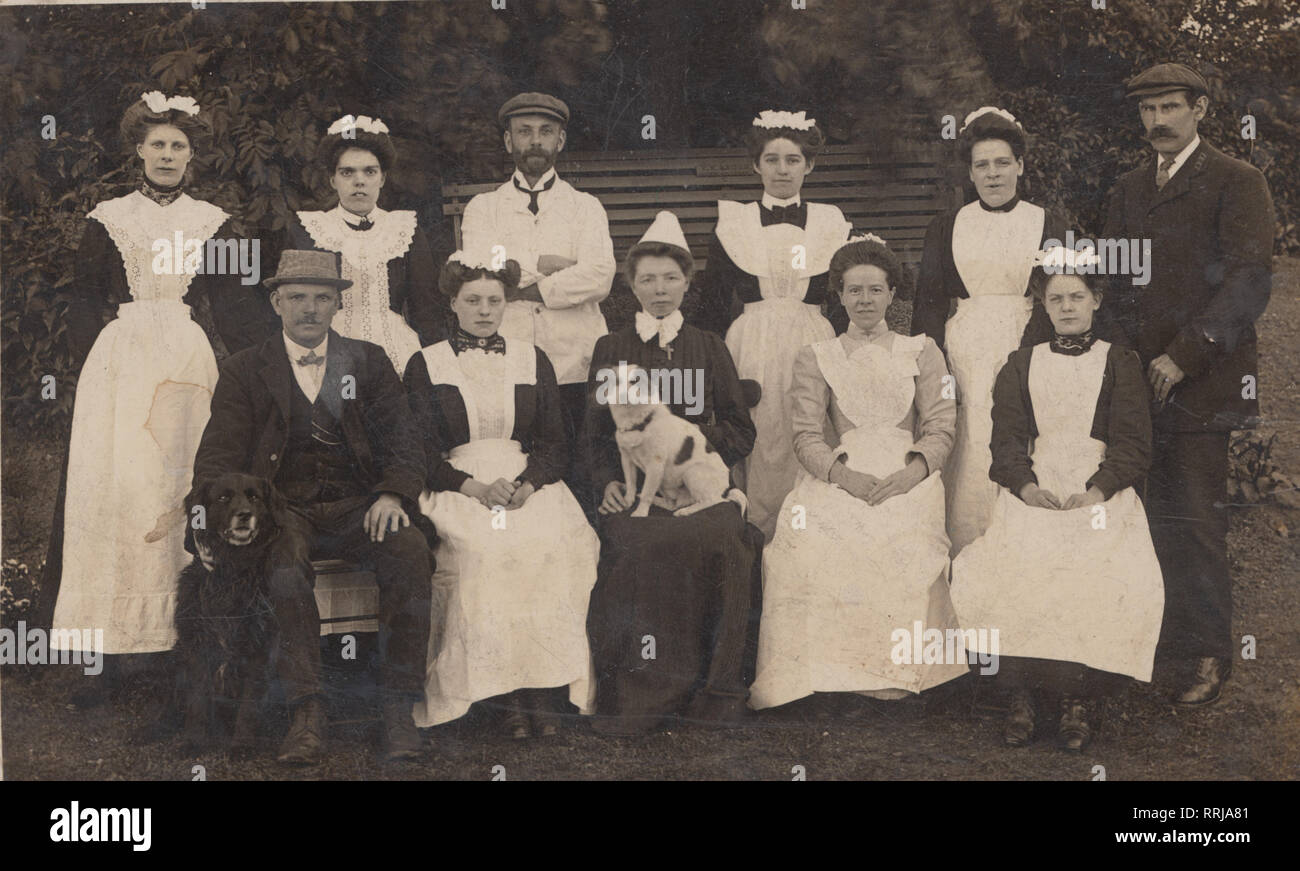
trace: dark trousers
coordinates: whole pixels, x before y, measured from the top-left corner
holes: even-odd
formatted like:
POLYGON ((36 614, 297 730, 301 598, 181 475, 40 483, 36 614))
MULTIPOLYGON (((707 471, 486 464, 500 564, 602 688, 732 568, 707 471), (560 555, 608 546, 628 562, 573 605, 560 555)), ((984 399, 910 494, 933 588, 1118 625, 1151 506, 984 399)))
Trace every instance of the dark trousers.
POLYGON ((999 670, 996 677, 999 684, 1006 689, 1048 693, 1064 697, 1094 701, 1119 694, 1132 680, 1127 676, 1101 671, 1079 663, 1030 657, 1002 656, 998 659, 999 670))
POLYGON ((1226 551, 1228 520, 1225 506, 1229 437, 1227 433, 1186 433, 1155 430, 1153 444, 1153 461, 1148 475, 1145 501, 1154 545, 1161 566, 1165 590, 1165 607, 1160 643, 1161 654, 1179 657, 1219 657, 1231 660, 1234 648, 1231 633, 1231 582, 1226 551))
POLYGON ((568 446, 568 453, 565 473, 561 476, 591 521, 596 517, 589 480, 579 441, 586 408, 586 383, 559 385, 558 390, 568 446))
POLYGON ((309 559, 348 559, 374 571, 379 591, 379 649, 381 660, 380 684, 390 693, 415 694, 423 691, 430 621, 432 558, 423 534, 413 525, 386 534, 383 542, 372 542, 361 523, 374 498, 369 493, 336 501, 290 504, 290 523, 276 544, 279 552, 268 588, 280 627, 279 672, 288 702, 294 703, 320 691, 319 616, 313 591, 314 578, 309 559))

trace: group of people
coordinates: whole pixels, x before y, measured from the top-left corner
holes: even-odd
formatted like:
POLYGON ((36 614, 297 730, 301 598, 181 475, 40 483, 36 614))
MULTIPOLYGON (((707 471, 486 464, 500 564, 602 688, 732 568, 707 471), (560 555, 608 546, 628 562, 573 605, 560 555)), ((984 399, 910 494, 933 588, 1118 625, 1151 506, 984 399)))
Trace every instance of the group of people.
MULTIPOLYGON (((677 716, 719 725, 820 692, 902 699, 964 675, 974 654, 996 654, 1008 698, 1004 742, 1026 744, 1051 704, 1061 746, 1081 750, 1095 729, 1096 701, 1132 679, 1150 681, 1158 643, 1187 668, 1176 701, 1193 706, 1215 700, 1231 668, 1230 583, 1225 555, 1227 434, 1256 415, 1254 323, 1269 298, 1273 208, 1263 175, 1196 136, 1208 106, 1206 82, 1183 65, 1159 64, 1128 82, 1157 159, 1118 180, 1102 236, 1152 240, 1151 285, 1099 273, 1094 252, 1044 245, 1065 238, 1066 222, 1017 195, 1028 142, 1021 124, 1000 108, 972 111, 959 137, 978 199, 932 222, 916 284, 911 336, 891 331, 884 316, 912 277, 881 238, 855 234, 839 208, 800 197, 824 139, 806 113, 762 111, 746 136, 762 199, 721 203, 702 276, 675 215, 661 211, 621 266, 640 309, 630 327, 608 334, 600 308, 617 270, 604 207, 556 174, 570 111, 554 96, 525 92, 504 103, 498 115, 514 176, 466 206, 459 250, 438 270, 414 215, 376 205, 396 157, 381 120, 347 116, 330 128, 320 150, 340 204, 330 211, 298 213, 265 298, 223 274, 154 274, 149 255, 154 238, 221 238, 228 215, 184 193, 183 179, 202 127, 192 100, 147 93, 122 121, 144 164, 141 188, 90 213, 67 331, 82 372, 46 580, 59 589, 52 625, 104 627, 104 654, 151 654, 171 649, 177 572, 187 561, 183 501, 192 483, 234 470, 268 478, 288 501, 292 535, 316 559, 342 556, 373 568, 378 586, 385 758, 417 758, 424 728, 458 719, 476 702, 495 701, 511 736, 553 735, 573 707, 601 734, 642 734, 677 716), (691 387, 655 398, 697 428, 746 496, 687 513, 656 503, 645 517, 621 450, 603 386, 611 373, 634 366, 691 387), (212 346, 188 313, 196 292, 205 293, 229 357, 218 372, 212 346), (934 632, 962 640, 939 656, 918 654, 934 632), (94 504, 121 505, 108 528, 94 504)), ((310 763, 323 753, 325 725, 311 568, 301 558, 266 580, 280 628, 278 670, 294 715, 277 757, 285 763, 310 763)))

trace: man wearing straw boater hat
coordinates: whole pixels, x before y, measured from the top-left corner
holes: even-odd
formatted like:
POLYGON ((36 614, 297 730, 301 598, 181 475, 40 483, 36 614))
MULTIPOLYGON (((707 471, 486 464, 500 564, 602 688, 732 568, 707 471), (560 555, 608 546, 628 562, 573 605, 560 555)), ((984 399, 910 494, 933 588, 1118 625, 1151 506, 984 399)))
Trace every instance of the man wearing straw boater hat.
POLYGON ((1268 184, 1260 170, 1224 154, 1200 137, 1197 128, 1208 112, 1208 84, 1197 72, 1179 63, 1161 63, 1129 80, 1126 94, 1136 102, 1146 138, 1155 152, 1151 160, 1121 177, 1112 190, 1103 238, 1149 240, 1150 283, 1137 287, 1129 276, 1118 276, 1112 285, 1120 318, 1144 366, 1153 394, 1153 460, 1148 476, 1145 500, 1166 589, 1160 653, 1187 668, 1173 701, 1186 707, 1207 704, 1218 699, 1236 650, 1231 631, 1231 581, 1226 551, 1226 484, 1229 432, 1254 426, 1258 416, 1255 320, 1263 313, 1270 295, 1274 215, 1268 184))
POLYGON ((320 675, 319 624, 310 559, 350 559, 372 568, 378 584, 384 753, 386 760, 418 758, 423 744, 412 718, 413 701, 422 691, 429 630, 432 560, 424 534, 411 526, 424 480, 424 455, 409 412, 406 395, 384 350, 376 344, 344 337, 329 329, 343 289, 352 283, 340 278, 336 253, 286 249, 274 276, 264 280, 284 330, 225 361, 213 394, 211 416, 196 454, 195 483, 234 471, 269 479, 288 502, 289 524, 274 544, 276 568, 266 583, 280 628, 279 673, 294 717, 277 759, 290 765, 316 762, 324 751, 325 725, 320 675))
POLYGON ((505 148, 517 167, 511 178, 495 190, 476 195, 466 206, 462 226, 462 249, 487 262, 515 259, 522 268, 520 290, 511 298, 499 331, 503 337, 525 340, 542 349, 555 369, 570 447, 570 457, 564 478, 586 507, 587 488, 574 478, 579 469, 572 459, 578 430, 585 408, 585 384, 595 341, 608 331, 599 304, 609 294, 616 269, 607 215, 597 197, 579 191, 556 174, 555 161, 565 144, 569 110, 565 102, 545 93, 521 93, 504 102, 498 113, 505 148))

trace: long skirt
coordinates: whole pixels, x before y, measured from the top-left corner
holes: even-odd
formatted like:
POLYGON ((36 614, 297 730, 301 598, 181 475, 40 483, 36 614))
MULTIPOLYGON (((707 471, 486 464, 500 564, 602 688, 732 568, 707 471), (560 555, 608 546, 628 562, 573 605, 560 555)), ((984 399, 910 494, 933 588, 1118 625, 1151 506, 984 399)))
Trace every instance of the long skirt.
MULTIPOLYGON (((893 698, 927 689, 967 673, 965 647, 954 631, 959 625, 948 592, 948 541, 944 528, 944 491, 937 471, 909 490, 874 507, 838 487, 805 474, 786 500, 775 538, 764 553, 764 608, 759 645, 758 672, 749 703, 756 709, 777 706, 817 692, 855 692, 893 698), (942 647, 931 643, 936 631, 945 639, 942 647)), ((911 444, 911 434, 895 428, 874 431, 859 429, 846 433, 841 443, 849 468, 882 477, 893 472, 911 444)))
POLYGON ((763 541, 761 531, 744 521, 735 503, 725 502, 684 518, 655 507, 647 518, 630 517, 630 512, 601 516, 602 553, 599 580, 593 593, 588 625, 598 677, 597 714, 627 717, 659 717, 682 712, 698 693, 744 704, 748 672, 752 667, 754 630, 761 603, 756 567, 763 541))
POLYGON ((998 487, 987 477, 991 466, 992 392, 996 377, 1011 352, 1019 347, 1024 330, 1032 312, 1032 301, 1021 295, 987 294, 959 300, 957 310, 946 326, 945 350, 948 364, 957 384, 959 405, 953 449, 943 469, 943 478, 946 491, 946 515, 952 555, 956 554, 987 529, 998 487))
MULTIPOLYGON (((561 481, 538 489, 520 509, 494 512, 468 496, 448 491, 424 495, 421 508, 438 532, 428 664, 424 697, 414 710, 416 724, 423 727, 456 720, 475 702, 519 689, 568 686, 568 698, 583 714, 593 711, 595 687, 586 629, 589 600, 596 578, 600 542, 573 495, 561 481)), ((454 448, 449 457, 452 465, 480 480, 513 479, 526 467, 527 458, 515 440, 481 439, 454 448)))
POLYGON ((795 299, 770 299, 746 304, 745 310, 727 331, 726 344, 735 361, 740 378, 756 380, 762 387, 761 401, 750 413, 757 429, 753 450, 740 466, 736 479, 749 500, 749 521, 760 529, 769 542, 774 534, 782 502, 794 485, 799 466, 793 447, 791 384, 794 360, 803 346, 834 337, 833 328, 817 307, 795 299))
POLYGON ((147 653, 172 649, 176 639, 174 623, 178 573, 192 558, 184 549, 185 526, 184 499, 191 486, 194 457, 209 415, 210 399, 218 376, 215 358, 203 330, 190 319, 187 304, 158 300, 124 303, 93 344, 78 382, 69 452, 64 520, 63 571, 53 619, 52 645, 65 649, 83 649, 84 634, 76 629, 103 630, 102 654, 147 653))

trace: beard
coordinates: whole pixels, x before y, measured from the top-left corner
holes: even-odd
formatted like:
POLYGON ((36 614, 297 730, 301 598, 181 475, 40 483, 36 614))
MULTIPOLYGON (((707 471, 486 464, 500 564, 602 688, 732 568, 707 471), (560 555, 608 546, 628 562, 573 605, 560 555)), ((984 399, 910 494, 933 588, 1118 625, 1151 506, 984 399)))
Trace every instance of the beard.
POLYGON ((534 174, 539 176, 547 172, 554 164, 558 151, 549 152, 535 147, 524 151, 514 151, 513 158, 517 169, 528 174, 534 174))

